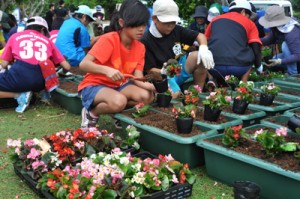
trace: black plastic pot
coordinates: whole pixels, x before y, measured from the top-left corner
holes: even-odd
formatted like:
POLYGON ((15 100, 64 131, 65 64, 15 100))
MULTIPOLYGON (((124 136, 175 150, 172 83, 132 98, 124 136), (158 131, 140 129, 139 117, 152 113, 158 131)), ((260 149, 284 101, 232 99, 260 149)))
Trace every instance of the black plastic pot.
POLYGON ((204 120, 211 121, 217 121, 218 117, 219 118, 221 111, 220 109, 210 109, 212 108, 207 105, 205 105, 204 112, 204 120))
POLYGON ((287 124, 288 128, 295 132, 296 132, 296 128, 300 128, 300 117, 298 115, 294 114, 289 120, 287 124))
POLYGON ((259 199, 260 188, 256 183, 248 181, 235 181, 233 185, 234 189, 234 199, 259 199))
POLYGON ((168 89, 168 80, 166 75, 162 75, 162 80, 160 81, 154 81, 152 82, 157 92, 160 93, 166 92, 168 89))
POLYGON ((244 114, 248 106, 248 103, 246 101, 234 99, 233 105, 232 107, 232 111, 235 113, 240 114, 244 114))
POLYGON ((261 93, 260 97, 260 101, 259 104, 262 105, 268 106, 273 104, 273 102, 275 97, 274 95, 264 94, 266 93, 261 93))
POLYGON ((187 134, 191 132, 193 127, 193 118, 189 117, 191 118, 176 118, 176 122, 177 130, 178 132, 183 134, 187 134))
POLYGON ((158 93, 157 96, 156 103, 157 101, 157 106, 160 107, 169 107, 170 105, 171 99, 172 101, 172 96, 163 94, 162 93, 158 93))

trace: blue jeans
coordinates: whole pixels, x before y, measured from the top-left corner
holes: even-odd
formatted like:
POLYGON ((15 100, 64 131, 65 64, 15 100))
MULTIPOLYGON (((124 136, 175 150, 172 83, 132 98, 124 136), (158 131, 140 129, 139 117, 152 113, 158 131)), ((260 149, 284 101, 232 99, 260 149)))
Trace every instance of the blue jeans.
MULTIPOLYGON (((274 68, 287 69, 287 71, 289 75, 293 75, 298 74, 297 67, 297 62, 295 62, 293 63, 288 64, 284 64, 277 66, 272 67, 274 68)), ((291 56, 291 53, 286 43, 287 42, 283 42, 281 47, 282 53, 278 54, 273 56, 273 60, 274 59, 278 58, 283 59, 287 57, 291 56)))

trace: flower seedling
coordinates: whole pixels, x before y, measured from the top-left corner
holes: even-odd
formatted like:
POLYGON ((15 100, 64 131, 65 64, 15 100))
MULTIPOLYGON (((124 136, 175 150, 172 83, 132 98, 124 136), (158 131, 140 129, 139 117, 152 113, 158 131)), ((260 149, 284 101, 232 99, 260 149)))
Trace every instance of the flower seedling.
POLYGON ((218 88, 220 89, 216 89, 215 92, 211 92, 209 96, 207 96, 205 100, 202 101, 204 105, 206 105, 210 107, 212 109, 219 109, 225 106, 229 106, 231 101, 231 96, 227 95, 227 89, 223 88, 218 88))
POLYGON ((277 96, 280 90, 280 87, 276 86, 273 82, 271 83, 266 84, 262 86, 261 87, 262 93, 274 96, 277 96))
POLYGON ((245 133, 245 131, 242 127, 242 125, 237 125, 239 126, 233 126, 225 128, 224 135, 222 139, 222 142, 225 146, 230 147, 235 147, 240 145, 245 139, 249 139, 249 135, 245 133))
POLYGON ((199 95, 202 91, 202 89, 197 85, 191 85, 191 87, 190 85, 186 91, 185 89, 181 97, 185 104, 191 104, 198 105, 199 99, 199 95))
POLYGON ((254 86, 254 82, 250 81, 247 82, 247 83, 240 81, 237 88, 236 87, 236 92, 234 93, 235 99, 247 102, 247 103, 251 103, 254 99, 254 95, 252 93, 254 86))
POLYGON ((188 118, 190 117, 195 118, 196 116, 197 107, 196 106, 192 104, 189 104, 184 106, 178 105, 174 105, 173 109, 172 110, 173 114, 174 112, 175 118, 188 118))
POLYGON ((136 112, 132 113, 133 117, 137 118, 140 117, 144 117, 146 115, 150 108, 150 105, 146 105, 142 102, 138 103, 137 105, 135 105, 134 109, 135 107, 135 111, 136 112))

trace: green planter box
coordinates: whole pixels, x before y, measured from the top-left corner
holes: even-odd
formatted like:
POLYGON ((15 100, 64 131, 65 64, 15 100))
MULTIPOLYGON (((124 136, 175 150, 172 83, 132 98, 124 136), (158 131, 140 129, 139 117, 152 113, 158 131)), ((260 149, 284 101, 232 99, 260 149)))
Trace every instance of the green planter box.
MULTIPOLYGON (((300 87, 294 86, 292 86, 284 84, 286 82, 284 81, 274 81, 276 85, 278 85, 281 89, 281 90, 278 95, 279 96, 286 96, 290 98, 299 100, 300 98, 300 87), (283 92, 285 91, 290 92, 294 92, 298 94, 296 95, 290 94, 283 92)), ((262 85, 265 85, 263 84, 258 84, 257 88, 259 89, 262 85)))
POLYGON ((284 112, 284 115, 291 117, 292 116, 295 114, 300 115, 300 107, 296 107, 298 108, 290 109, 284 112))
POLYGON ((65 91, 59 88, 57 88, 52 92, 51 93, 51 97, 55 103, 59 104, 61 106, 70 112, 74 114, 81 114, 82 107, 83 107, 81 99, 78 95, 78 93, 68 93, 65 91))
MULTIPOLYGON (((190 137, 183 137, 163 130, 155 127, 135 122, 132 118, 128 117, 123 114, 119 113, 114 115, 115 118, 120 120, 123 127, 125 127, 128 125, 133 125, 141 132, 139 142, 141 148, 145 150, 150 152, 155 155, 162 154, 170 154, 177 160, 183 163, 188 163, 191 168, 194 167, 199 166, 204 164, 203 149, 196 146, 196 142, 200 139, 202 139, 218 133, 214 130, 206 126, 200 125, 197 126, 203 133, 190 137)), ((170 115, 166 115, 167 118, 170 115)))
MULTIPOLYGON (((200 140, 196 143, 199 147, 204 148, 204 154, 206 167, 208 175, 232 186, 234 181, 239 180, 246 180, 255 182, 261 187, 260 198, 277 199, 300 199, 300 194, 299 190, 300 184, 300 173, 286 170, 283 169, 274 164, 246 155, 234 151, 212 143, 207 142, 204 140, 200 140)), ((207 139, 212 139, 224 136, 222 135, 216 135, 207 139)), ((253 125, 255 126, 245 128, 250 128, 263 127, 263 125, 253 125)))
POLYGON ((266 112, 259 110, 258 110, 251 108, 247 108, 253 112, 253 113, 241 115, 242 114, 238 114, 224 111, 224 112, 222 111, 224 115, 227 115, 234 118, 242 120, 243 127, 246 127, 254 124, 258 124, 262 118, 264 118, 266 116, 266 112))
MULTIPOLYGON (((290 116, 282 115, 277 115, 279 116, 275 116, 270 118, 266 118, 262 120, 261 119, 261 124, 267 125, 272 127, 275 128, 280 128, 284 127, 288 128, 287 125, 288 121, 290 118, 290 116), (285 123, 285 125, 277 124, 280 123, 285 123), (274 119, 275 122, 273 122, 274 119), (275 123, 277 122, 279 123, 275 123)), ((288 131, 289 133, 293 133, 289 128, 288 131)))
POLYGON ((299 78, 291 77, 287 77, 283 79, 278 79, 274 80, 274 83, 283 85, 288 86, 291 88, 300 88, 300 80, 299 78))

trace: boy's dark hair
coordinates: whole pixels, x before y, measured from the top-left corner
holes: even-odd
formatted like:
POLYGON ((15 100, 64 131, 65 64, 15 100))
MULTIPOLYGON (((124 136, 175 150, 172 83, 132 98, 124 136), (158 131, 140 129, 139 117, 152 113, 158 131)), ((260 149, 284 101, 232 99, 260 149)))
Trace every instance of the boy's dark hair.
POLYGON ((121 6, 119 12, 118 12, 112 17, 110 25, 113 31, 117 31, 125 27, 137 27, 143 25, 147 25, 150 17, 150 14, 147 8, 143 3, 138 0, 125 0, 121 6), (124 20, 124 26, 120 28, 118 21, 120 18, 124 20))
POLYGON ((54 4, 51 3, 49 6, 49 8, 50 10, 52 6, 53 8, 54 4))
POLYGON ((252 13, 250 10, 243 8, 233 8, 235 9, 231 9, 230 12, 234 12, 241 13, 243 9, 244 11, 245 9, 246 15, 247 13, 250 17, 252 13))
POLYGON ((59 6, 62 6, 65 2, 62 0, 59 1, 59 6))

